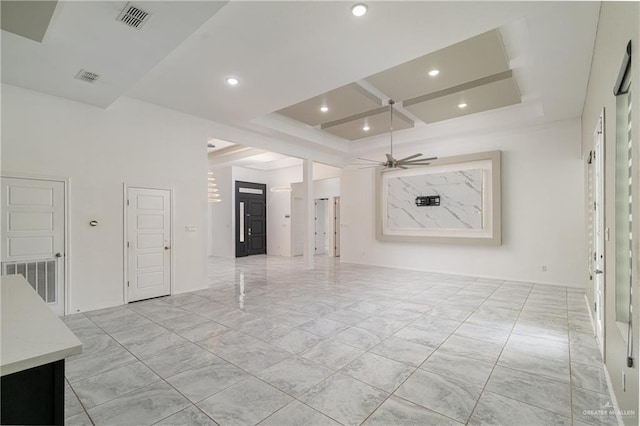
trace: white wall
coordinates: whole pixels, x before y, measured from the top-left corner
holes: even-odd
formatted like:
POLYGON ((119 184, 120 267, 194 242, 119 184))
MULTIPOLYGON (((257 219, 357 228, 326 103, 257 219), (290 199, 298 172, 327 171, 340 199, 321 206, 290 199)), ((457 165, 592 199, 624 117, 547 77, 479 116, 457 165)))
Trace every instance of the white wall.
POLYGON ((514 132, 478 135, 474 137, 445 140, 397 150, 397 158, 419 152, 442 157, 502 149, 502 226, 503 244, 499 247, 446 244, 427 244, 382 242, 375 240, 375 169, 344 169, 341 178, 341 261, 348 262, 505 279, 576 286, 584 286, 584 252, 583 174, 580 150, 581 138, 580 121, 576 119, 514 132), (544 264, 546 272, 541 271, 544 264))
POLYGON ((207 236, 208 243, 211 248, 210 253, 213 256, 228 258, 235 258, 234 219, 234 193, 233 172, 231 167, 225 167, 212 169, 216 181, 220 196, 221 202, 215 203, 210 203, 209 211, 211 216, 207 236))
POLYGON ((123 269, 123 183, 153 187, 166 187, 174 189, 174 291, 178 293, 206 287, 206 151, 207 121, 131 99, 122 98, 105 110, 68 100, 2 84, 2 173, 13 172, 34 175, 46 175, 70 179, 70 244, 68 254, 70 263, 69 312, 83 311, 122 304, 124 299, 123 269), (196 226, 197 232, 185 232, 186 225, 196 226), (90 227, 88 222, 95 219, 101 224, 97 227, 90 227))
MULTIPOLYGON (((338 177, 341 175, 342 169, 320 163, 314 162, 313 167, 313 176, 314 180, 326 179, 331 178, 338 177)), ((302 169, 302 166, 299 167, 302 169)))
MULTIPOLYGON (((291 192, 269 192, 268 195, 268 252, 271 255, 292 256, 291 240, 292 220, 291 192)), ((289 187, 292 183, 302 179, 302 166, 297 166, 273 171, 269 173, 269 187, 289 187)))
POLYGON ((314 198, 317 199, 321 198, 340 197, 340 177, 333 177, 331 178, 327 178, 314 180, 314 198))

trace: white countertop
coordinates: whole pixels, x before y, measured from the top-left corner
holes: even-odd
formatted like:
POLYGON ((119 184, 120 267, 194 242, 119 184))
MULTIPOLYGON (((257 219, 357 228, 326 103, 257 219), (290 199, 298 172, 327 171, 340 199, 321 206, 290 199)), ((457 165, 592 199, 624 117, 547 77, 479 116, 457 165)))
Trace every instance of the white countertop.
POLYGON ((2 376, 57 361, 82 352, 82 343, 52 311, 24 278, 22 275, 8 275, 0 278, 1 298, 1 307, 0 318, 1 324, 0 347, 0 375, 2 376))

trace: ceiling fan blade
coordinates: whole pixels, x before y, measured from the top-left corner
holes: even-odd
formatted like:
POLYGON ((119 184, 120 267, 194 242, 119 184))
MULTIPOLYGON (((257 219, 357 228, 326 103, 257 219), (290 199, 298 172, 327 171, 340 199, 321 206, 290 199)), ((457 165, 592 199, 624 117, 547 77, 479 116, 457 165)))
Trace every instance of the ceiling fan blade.
POLYGON ((367 165, 365 166, 357 168, 360 170, 364 169, 368 169, 376 167, 380 167, 377 165, 367 165))
POLYGON ((401 165, 408 166, 420 166, 429 165, 432 163, 426 162, 413 162, 409 163, 401 163, 401 165))
POLYGON ((409 168, 403 165, 399 165, 396 167, 402 169, 406 169, 409 168))
POLYGON ((412 155, 398 160, 398 162, 404 162, 408 160, 414 159, 414 158, 422 156, 421 152, 416 154, 412 155))
POLYGON ((357 158, 359 160, 371 162, 378 163, 382 163, 378 160, 373 160, 365 158, 359 158, 361 157, 357 158))
POLYGON ((413 160, 407 161, 408 163, 418 161, 430 161, 435 160, 438 158, 436 157, 431 157, 427 158, 420 158, 413 160))

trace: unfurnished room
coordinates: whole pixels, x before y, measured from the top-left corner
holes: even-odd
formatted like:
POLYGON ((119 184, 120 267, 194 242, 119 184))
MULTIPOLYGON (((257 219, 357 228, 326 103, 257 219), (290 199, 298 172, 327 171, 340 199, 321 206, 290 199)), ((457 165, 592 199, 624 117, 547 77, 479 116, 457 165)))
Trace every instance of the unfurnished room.
POLYGON ((640 3, 635 1, 144 1, 1 0, 0 293, 0 425, 382 425, 574 425, 639 425, 640 273, 640 95, 640 3))

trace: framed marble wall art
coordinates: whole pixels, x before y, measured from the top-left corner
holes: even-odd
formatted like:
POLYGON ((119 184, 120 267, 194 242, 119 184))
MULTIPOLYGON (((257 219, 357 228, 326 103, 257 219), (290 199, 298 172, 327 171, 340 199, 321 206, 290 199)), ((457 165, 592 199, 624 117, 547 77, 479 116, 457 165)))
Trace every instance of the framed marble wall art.
POLYGON ((492 151, 467 155, 442 158, 432 161, 429 166, 377 170, 377 207, 376 238, 385 241, 429 242, 501 245, 501 151, 492 151))

